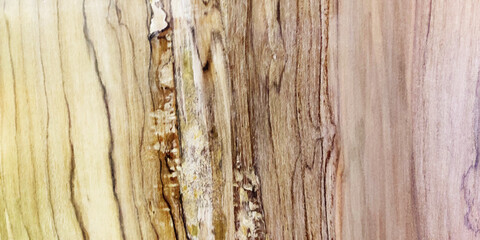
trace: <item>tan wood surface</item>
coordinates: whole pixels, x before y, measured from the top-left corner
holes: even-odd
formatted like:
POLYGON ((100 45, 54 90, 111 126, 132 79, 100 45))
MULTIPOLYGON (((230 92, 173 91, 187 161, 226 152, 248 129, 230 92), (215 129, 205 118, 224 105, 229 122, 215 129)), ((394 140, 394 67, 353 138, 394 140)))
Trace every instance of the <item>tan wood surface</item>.
POLYGON ((383 1, 379 0, 246 0, 0 0, 0 239, 380 239, 480 239, 480 37, 480 6, 476 0, 383 1))

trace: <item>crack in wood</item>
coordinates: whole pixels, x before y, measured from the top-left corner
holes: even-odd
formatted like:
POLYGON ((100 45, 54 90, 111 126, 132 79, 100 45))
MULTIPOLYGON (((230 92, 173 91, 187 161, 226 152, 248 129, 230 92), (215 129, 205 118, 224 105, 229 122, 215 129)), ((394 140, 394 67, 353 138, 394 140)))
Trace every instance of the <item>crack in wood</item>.
POLYGON ((178 132, 178 123, 176 105, 176 94, 174 80, 173 66, 172 44, 171 40, 172 36, 172 32, 167 23, 166 29, 153 33, 150 37, 150 41, 152 49, 152 69, 153 73, 152 80, 150 84, 152 95, 154 110, 150 115, 154 120, 155 124, 153 129, 157 140, 151 147, 157 152, 160 163, 160 182, 162 194, 166 204, 172 221, 176 239, 186 239, 188 238, 183 215, 183 208, 180 195, 179 174, 181 161, 180 156, 180 148, 178 132))

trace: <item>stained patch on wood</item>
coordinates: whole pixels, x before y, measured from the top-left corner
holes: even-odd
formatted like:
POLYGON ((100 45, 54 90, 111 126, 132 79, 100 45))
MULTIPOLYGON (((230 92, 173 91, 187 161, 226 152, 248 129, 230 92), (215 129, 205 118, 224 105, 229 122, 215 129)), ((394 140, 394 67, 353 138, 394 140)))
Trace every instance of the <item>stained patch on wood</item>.
POLYGON ((181 167, 180 148, 178 128, 178 122, 176 110, 176 94, 174 81, 172 43, 171 41, 172 33, 171 29, 167 27, 153 36, 150 41, 152 50, 152 78, 151 87, 154 110, 150 115, 154 120, 155 124, 153 128, 154 132, 157 137, 157 141, 152 146, 153 150, 157 152, 160 163, 160 176, 159 189, 166 204, 164 208, 159 210, 168 213, 167 219, 164 223, 171 223, 174 231, 176 239, 187 239, 187 231, 186 231, 181 200, 179 179, 181 167), (171 218, 169 221, 168 216, 171 218))
POLYGON ((466 212, 464 218, 464 223, 467 228, 475 233, 475 237, 480 231, 480 200, 479 196, 480 176, 479 168, 480 156, 480 72, 479 72, 477 80, 475 96, 474 123, 475 147, 475 158, 474 162, 463 175, 462 180, 461 190, 463 191, 463 197, 467 207, 466 212))

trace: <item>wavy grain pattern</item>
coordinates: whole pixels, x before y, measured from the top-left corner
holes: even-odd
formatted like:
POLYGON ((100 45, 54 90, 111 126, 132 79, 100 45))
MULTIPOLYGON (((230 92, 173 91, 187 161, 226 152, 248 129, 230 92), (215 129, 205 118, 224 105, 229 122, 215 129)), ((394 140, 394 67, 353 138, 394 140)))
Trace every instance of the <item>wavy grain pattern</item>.
POLYGON ((350 239, 477 239, 480 231, 478 176, 479 131, 480 7, 473 1, 283 0, 0 0, 0 239, 350 239))

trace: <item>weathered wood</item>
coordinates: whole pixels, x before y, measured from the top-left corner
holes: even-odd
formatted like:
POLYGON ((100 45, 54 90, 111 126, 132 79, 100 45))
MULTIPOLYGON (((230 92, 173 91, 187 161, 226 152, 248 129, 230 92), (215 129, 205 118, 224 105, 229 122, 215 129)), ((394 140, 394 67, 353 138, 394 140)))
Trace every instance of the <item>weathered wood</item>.
POLYGON ((239 1, 213 0, 115 0, 41 0, 0 0, 0 239, 476 239, 480 231, 477 183, 478 179, 480 55, 480 10, 475 1, 405 1, 255 0, 239 1))

